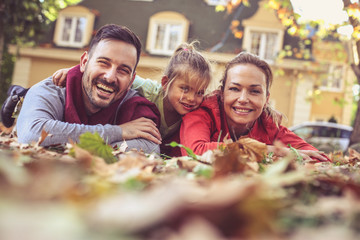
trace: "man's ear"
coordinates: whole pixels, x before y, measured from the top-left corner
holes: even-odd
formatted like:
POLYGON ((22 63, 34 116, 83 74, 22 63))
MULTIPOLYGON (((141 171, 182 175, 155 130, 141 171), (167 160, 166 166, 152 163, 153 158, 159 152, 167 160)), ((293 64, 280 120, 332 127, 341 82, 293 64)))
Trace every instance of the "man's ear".
POLYGON ((128 89, 130 89, 134 81, 136 76, 136 72, 134 71, 132 78, 132 80, 130 81, 128 89))
POLYGON ((87 51, 85 51, 82 55, 80 59, 80 70, 83 74, 84 73, 86 65, 89 59, 89 56, 87 51))
POLYGON ((161 80, 162 87, 164 91, 166 90, 167 86, 167 85, 169 82, 169 78, 168 77, 164 75, 161 80))

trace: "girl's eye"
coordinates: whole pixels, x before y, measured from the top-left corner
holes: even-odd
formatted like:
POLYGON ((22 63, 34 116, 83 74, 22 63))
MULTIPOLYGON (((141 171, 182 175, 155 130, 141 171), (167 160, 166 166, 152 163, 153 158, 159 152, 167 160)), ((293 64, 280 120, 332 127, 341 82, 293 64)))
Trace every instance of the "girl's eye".
POLYGON ((183 86, 181 87, 180 87, 184 92, 188 92, 189 91, 189 87, 183 86))
POLYGON ((197 93, 198 96, 203 96, 204 95, 204 91, 200 91, 198 92, 197 93))

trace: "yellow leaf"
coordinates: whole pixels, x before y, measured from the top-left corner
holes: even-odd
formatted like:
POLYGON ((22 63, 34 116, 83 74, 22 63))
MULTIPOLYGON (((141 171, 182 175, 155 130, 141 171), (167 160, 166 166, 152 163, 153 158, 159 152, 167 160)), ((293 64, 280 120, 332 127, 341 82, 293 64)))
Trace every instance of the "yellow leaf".
POLYGON ((221 5, 217 5, 215 8, 216 13, 217 12, 221 12, 225 11, 225 6, 221 5))
POLYGON ((235 38, 241 39, 243 36, 243 32, 242 31, 238 31, 234 34, 235 38))

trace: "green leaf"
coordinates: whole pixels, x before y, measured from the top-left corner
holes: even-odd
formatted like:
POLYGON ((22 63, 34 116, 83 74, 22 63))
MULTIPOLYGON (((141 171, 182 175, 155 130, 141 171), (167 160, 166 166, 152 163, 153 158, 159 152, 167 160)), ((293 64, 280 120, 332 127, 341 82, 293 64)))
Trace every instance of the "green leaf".
POLYGON ((185 149, 189 157, 190 157, 195 160, 198 160, 198 156, 189 148, 185 146, 174 141, 169 144, 166 144, 172 147, 180 147, 185 149))
POLYGON ((193 170, 193 172, 194 172, 196 176, 202 176, 208 179, 212 178, 213 174, 214 176, 214 171, 212 167, 207 165, 203 165, 199 164, 200 165, 195 166, 193 170))
POLYGON ((298 152, 296 149, 291 146, 291 144, 288 144, 289 147, 291 151, 295 154, 296 158, 296 159, 298 162, 302 162, 303 158, 298 152))
POLYGON ((97 132, 93 133, 87 132, 79 136, 79 143, 76 145, 83 149, 84 149, 97 156, 103 158, 109 165, 109 163, 113 163, 117 161, 116 157, 112 154, 113 150, 111 146, 105 143, 105 142, 97 132))

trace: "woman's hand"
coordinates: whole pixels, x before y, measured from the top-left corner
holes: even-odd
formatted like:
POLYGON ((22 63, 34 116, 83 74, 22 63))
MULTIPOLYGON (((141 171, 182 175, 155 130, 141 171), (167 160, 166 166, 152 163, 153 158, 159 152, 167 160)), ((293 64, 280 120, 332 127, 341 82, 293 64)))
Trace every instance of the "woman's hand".
POLYGON ((326 157, 324 152, 311 150, 293 150, 287 147, 276 146, 272 145, 268 145, 267 148, 268 152, 273 152, 275 156, 280 157, 284 157, 291 154, 296 154, 295 151, 301 156, 303 160, 311 160, 314 158, 320 161, 321 162, 326 162, 330 160, 326 157))
POLYGON ((52 76, 53 80, 53 83, 58 86, 65 87, 66 85, 66 80, 67 74, 70 69, 71 68, 63 68, 65 69, 60 69, 55 72, 52 76))

